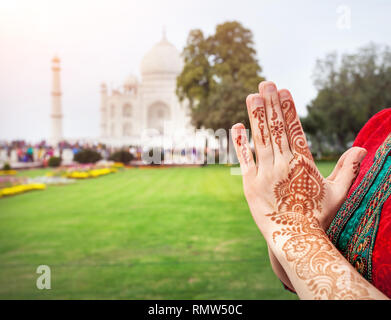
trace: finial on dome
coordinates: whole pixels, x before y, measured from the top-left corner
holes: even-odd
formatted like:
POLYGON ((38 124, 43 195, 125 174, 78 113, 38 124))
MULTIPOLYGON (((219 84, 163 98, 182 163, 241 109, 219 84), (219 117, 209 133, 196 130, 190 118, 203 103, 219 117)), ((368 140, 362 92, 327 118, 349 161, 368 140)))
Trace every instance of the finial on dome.
POLYGON ((166 28, 167 27, 163 26, 162 31, 162 41, 167 41, 166 32, 166 28))
POLYGON ((173 44, 172 44, 166 39, 165 30, 163 28, 162 40, 155 44, 144 56, 142 60, 141 67, 141 73, 143 80, 146 75, 155 74, 178 74, 182 71, 181 59, 180 54, 173 44))

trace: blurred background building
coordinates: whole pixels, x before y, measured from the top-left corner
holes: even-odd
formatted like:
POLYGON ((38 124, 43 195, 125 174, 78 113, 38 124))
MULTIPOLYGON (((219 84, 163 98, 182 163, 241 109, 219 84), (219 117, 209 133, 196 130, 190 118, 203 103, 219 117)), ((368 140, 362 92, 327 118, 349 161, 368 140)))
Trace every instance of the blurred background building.
POLYGON ((177 49, 168 41, 164 32, 161 41, 154 45, 150 51, 146 53, 141 62, 141 80, 131 74, 124 81, 122 88, 109 90, 104 82, 101 86, 101 104, 100 108, 101 120, 100 128, 101 132, 100 141, 110 145, 122 145, 126 144, 141 145, 142 134, 148 129, 150 134, 156 137, 172 132, 184 132, 191 129, 189 108, 186 102, 181 103, 176 94, 176 80, 183 67, 183 62, 177 49))

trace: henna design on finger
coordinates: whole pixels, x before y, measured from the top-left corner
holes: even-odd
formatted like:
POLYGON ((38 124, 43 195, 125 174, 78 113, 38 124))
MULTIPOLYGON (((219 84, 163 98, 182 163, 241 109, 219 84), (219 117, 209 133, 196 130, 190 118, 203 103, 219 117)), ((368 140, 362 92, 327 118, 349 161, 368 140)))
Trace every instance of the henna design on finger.
POLYGON ((353 164, 353 173, 355 177, 357 176, 360 170, 360 165, 362 164, 358 161, 354 161, 353 164))
POLYGON ((237 145, 240 147, 242 146, 242 139, 243 139, 241 135, 238 135, 235 140, 237 145))
POLYGON ((273 122, 270 129, 273 136, 275 136, 275 142, 277 145, 281 154, 282 154, 281 140, 284 128, 282 121, 276 120, 278 121, 273 121, 273 122))
POLYGON ((294 104, 292 100, 286 100, 282 102, 282 111, 286 124, 286 131, 289 142, 293 152, 299 153, 304 156, 309 160, 313 160, 312 154, 309 149, 303 132, 301 126, 299 119, 298 119, 296 110, 294 104))
POLYGON ((265 147, 267 145, 267 141, 269 141, 269 136, 266 129, 264 120, 266 115, 265 108, 264 106, 261 106, 257 107, 252 111, 253 115, 258 121, 258 128, 260 131, 262 142, 265 147))
POLYGON ((242 158, 244 161, 246 165, 248 165, 250 158, 248 153, 248 149, 246 147, 246 140, 245 136, 239 135, 238 135, 236 139, 236 143, 238 146, 240 150, 242 158))
POLYGON ((270 129, 271 135, 274 136, 275 140, 275 142, 277 145, 281 154, 283 153, 282 150, 281 143, 282 135, 284 130, 284 126, 282 121, 278 120, 278 116, 272 103, 272 113, 270 129))
POLYGON ((244 146, 243 145, 242 151, 242 155, 244 162, 245 160, 246 165, 250 164, 249 163, 249 156, 247 150, 248 149, 244 146))

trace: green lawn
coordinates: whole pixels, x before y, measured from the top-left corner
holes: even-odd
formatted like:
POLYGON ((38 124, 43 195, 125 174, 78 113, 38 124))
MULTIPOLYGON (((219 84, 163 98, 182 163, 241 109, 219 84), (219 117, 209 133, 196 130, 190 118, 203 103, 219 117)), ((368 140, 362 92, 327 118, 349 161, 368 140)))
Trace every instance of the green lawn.
MULTIPOLYGON (((296 299, 295 295, 284 290, 269 266, 266 244, 253 222, 242 191, 241 176, 230 176, 230 168, 223 166, 211 166, 202 168, 147 169, 131 169, 95 179, 79 181, 72 185, 48 187, 46 191, 37 191, 0 199, 0 299, 222 299, 296 299), (50 265, 52 276, 52 290, 37 290, 36 285, 36 268, 43 264, 50 265)), ((328 174, 334 164, 321 162, 320 167, 323 174, 328 174)), ((21 173, 31 176, 44 174, 45 170, 34 170, 21 173)))

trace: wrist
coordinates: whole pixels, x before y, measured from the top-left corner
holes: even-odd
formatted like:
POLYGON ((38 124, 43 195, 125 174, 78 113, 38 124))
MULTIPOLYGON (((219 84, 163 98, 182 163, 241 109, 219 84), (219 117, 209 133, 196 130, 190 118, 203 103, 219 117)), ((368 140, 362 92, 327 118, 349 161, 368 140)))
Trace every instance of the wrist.
POLYGON ((280 262, 281 263, 281 259, 288 259, 286 254, 288 250, 293 250, 299 255, 307 250, 308 250, 308 245, 313 237, 320 238, 327 238, 326 232, 319 221, 314 217, 310 219, 304 215, 292 212, 290 213, 282 213, 284 214, 274 213, 269 215, 273 223, 269 227, 267 231, 263 233, 266 240, 270 248, 274 253, 280 262), (294 242, 290 241, 294 238, 294 242))

